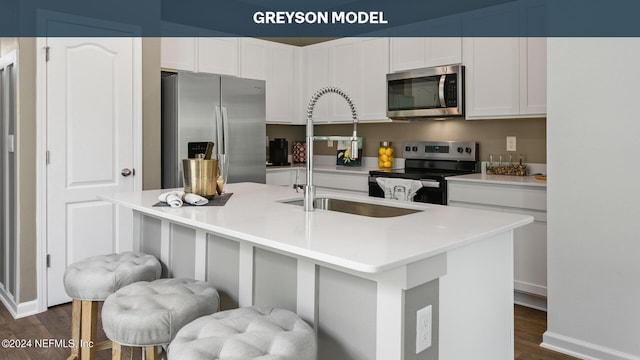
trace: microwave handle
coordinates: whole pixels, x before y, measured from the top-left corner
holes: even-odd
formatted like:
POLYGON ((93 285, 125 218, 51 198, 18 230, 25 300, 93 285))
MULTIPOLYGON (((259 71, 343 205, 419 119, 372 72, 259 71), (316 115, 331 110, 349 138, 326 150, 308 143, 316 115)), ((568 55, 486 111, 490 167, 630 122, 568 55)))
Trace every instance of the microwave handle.
POLYGON ((444 74, 440 76, 439 85, 439 95, 440 107, 442 108, 446 108, 445 91, 446 78, 446 74, 444 74))

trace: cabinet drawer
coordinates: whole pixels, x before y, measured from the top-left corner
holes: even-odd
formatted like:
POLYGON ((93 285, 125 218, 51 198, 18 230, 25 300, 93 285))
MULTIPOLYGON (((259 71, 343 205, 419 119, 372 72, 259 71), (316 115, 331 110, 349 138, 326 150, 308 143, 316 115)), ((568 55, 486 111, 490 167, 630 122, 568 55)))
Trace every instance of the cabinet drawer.
POLYGON ((343 190, 355 191, 368 193, 368 174, 364 174, 360 175, 356 174, 345 174, 315 171, 314 176, 314 185, 320 187, 343 190))
POLYGON ((520 186, 500 185, 456 182, 449 181, 448 186, 448 196, 449 202, 458 202, 473 203, 498 206, 537 210, 546 212, 546 189, 520 186))

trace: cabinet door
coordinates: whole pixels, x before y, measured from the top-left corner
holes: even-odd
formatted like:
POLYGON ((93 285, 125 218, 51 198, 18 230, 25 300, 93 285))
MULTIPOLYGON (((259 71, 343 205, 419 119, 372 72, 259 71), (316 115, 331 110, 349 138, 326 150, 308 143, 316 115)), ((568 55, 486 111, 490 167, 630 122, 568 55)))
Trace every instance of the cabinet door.
POLYGON ((263 80, 267 80, 269 57, 268 59, 269 49, 268 42, 261 40, 249 38, 242 38, 239 40, 240 52, 240 76, 244 78, 263 80))
POLYGON ((438 66, 454 64, 458 64, 462 62, 462 18, 459 14, 425 22, 426 33, 431 35, 428 39, 429 43, 426 55, 426 66, 438 66), (450 36, 453 34, 458 36, 450 36))
MULTIPOLYGON (((305 56, 305 71, 307 83, 307 95, 303 101, 305 108, 309 100, 315 92, 321 88, 331 85, 329 74, 329 47, 324 43, 319 45, 311 45, 304 48, 305 56)), ((329 121, 329 112, 330 104, 329 95, 325 95, 317 102, 313 114, 314 122, 325 122, 329 121)))
MULTIPOLYGON (((332 43, 330 51, 331 60, 330 67, 330 72, 332 75, 332 84, 346 93, 358 108, 360 103, 359 88, 359 82, 360 68, 358 43, 358 39, 347 38, 332 43)), ((352 122, 352 118, 351 108, 342 96, 335 94, 328 94, 325 96, 330 102, 330 122, 352 122)))
MULTIPOLYGON (((463 41, 463 62, 465 66, 466 98, 466 117, 510 117, 519 115, 520 98, 519 94, 520 78, 519 39, 504 37, 465 37, 463 41)), ((466 14, 463 20, 463 29, 465 34, 482 34, 491 26, 501 33, 518 33, 518 5, 509 4, 505 6, 497 6, 466 14), (512 21, 504 21, 508 18, 512 21)))
POLYGON ((389 71, 389 38, 365 38, 360 40, 359 79, 360 89, 359 103, 357 103, 360 120, 367 121, 388 121, 386 114, 387 94, 386 75, 389 71))
POLYGON ((239 76, 238 39, 231 37, 202 37, 198 39, 198 67, 197 71, 201 72, 224 75, 239 76))
POLYGON ((514 231, 514 289, 523 292, 547 297, 547 222, 535 221, 514 231))
POLYGON ((191 71, 196 71, 196 38, 192 37, 163 37, 161 40, 161 67, 167 69, 191 71))
POLYGON ((391 47, 391 72, 395 72, 400 71, 421 68, 427 66, 426 63, 427 55, 430 51, 429 47, 430 43, 427 38, 417 37, 393 37, 390 39, 391 47))
POLYGON ((523 2, 521 5, 521 20, 520 25, 523 36, 520 41, 520 82, 521 86, 520 101, 520 113, 524 115, 546 115, 546 38, 539 35, 546 34, 546 29, 542 27, 545 22, 541 20, 546 16, 546 4, 543 0, 539 2, 523 2))
POLYGON ((291 123, 304 124, 304 118, 296 118, 296 107, 298 104, 298 85, 297 81, 298 61, 297 50, 294 46, 271 44, 268 54, 268 61, 266 103, 267 122, 282 123, 291 123))
POLYGON ((546 38, 536 37, 523 37, 520 41, 520 83, 521 87, 520 98, 520 115, 537 115, 544 116, 546 113, 546 38))

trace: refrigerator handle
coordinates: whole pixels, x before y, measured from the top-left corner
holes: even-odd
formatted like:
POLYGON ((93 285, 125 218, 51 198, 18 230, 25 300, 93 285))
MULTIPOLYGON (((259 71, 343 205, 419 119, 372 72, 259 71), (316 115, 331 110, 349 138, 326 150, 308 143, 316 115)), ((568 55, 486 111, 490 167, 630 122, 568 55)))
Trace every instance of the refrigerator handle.
POLYGON ((228 117, 227 108, 224 106, 221 107, 222 111, 222 122, 221 120, 223 132, 221 133, 223 137, 222 142, 222 149, 221 153, 224 154, 228 154, 228 146, 229 134, 228 117))
POLYGON ((215 145, 217 149, 216 151, 216 155, 225 153, 224 137, 223 132, 223 119, 222 110, 221 106, 215 106, 215 122, 216 136, 215 145))

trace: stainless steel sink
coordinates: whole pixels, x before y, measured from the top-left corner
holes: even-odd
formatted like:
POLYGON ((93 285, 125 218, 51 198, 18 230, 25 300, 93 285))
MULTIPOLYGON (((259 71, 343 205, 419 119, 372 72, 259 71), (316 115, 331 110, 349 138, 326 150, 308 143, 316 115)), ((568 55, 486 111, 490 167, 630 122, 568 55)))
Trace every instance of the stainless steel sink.
MULTIPOLYGON (((411 209, 375 204, 324 197, 317 197, 314 202, 314 208, 316 209, 333 211, 364 216, 381 218, 401 216, 423 211, 421 210, 411 209)), ((294 200, 282 201, 282 203, 303 206, 303 198, 294 200)))

